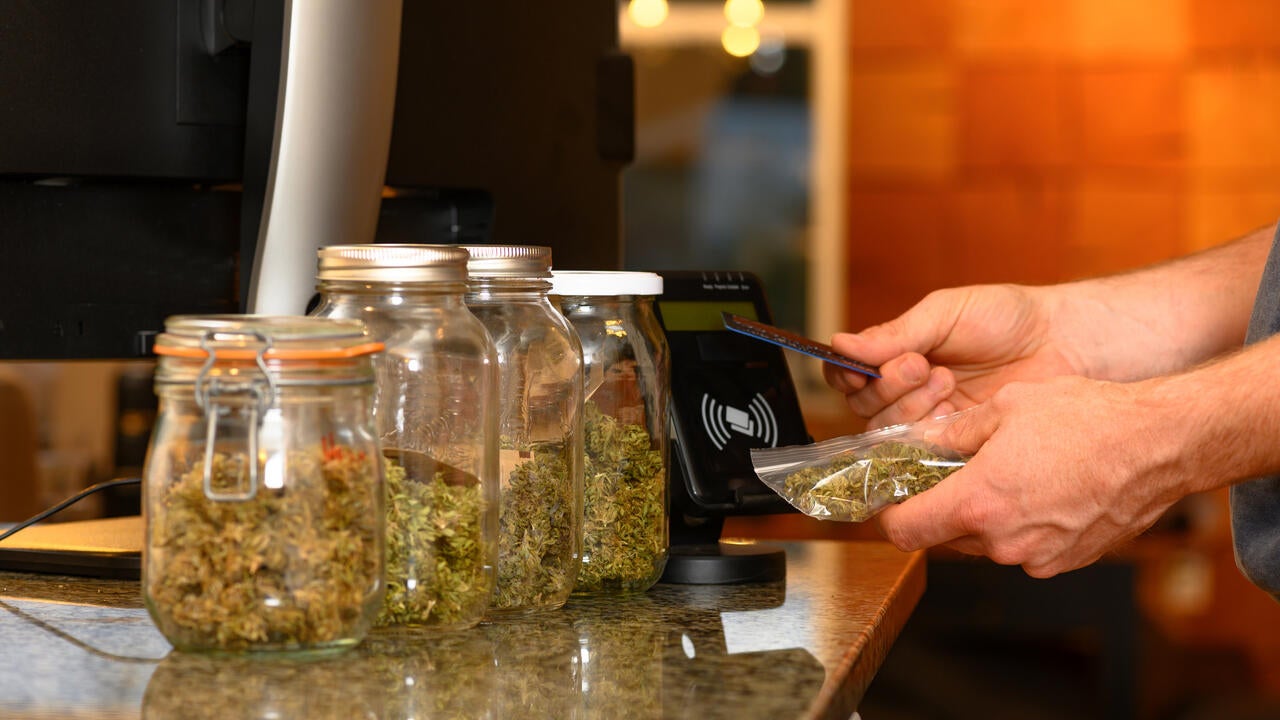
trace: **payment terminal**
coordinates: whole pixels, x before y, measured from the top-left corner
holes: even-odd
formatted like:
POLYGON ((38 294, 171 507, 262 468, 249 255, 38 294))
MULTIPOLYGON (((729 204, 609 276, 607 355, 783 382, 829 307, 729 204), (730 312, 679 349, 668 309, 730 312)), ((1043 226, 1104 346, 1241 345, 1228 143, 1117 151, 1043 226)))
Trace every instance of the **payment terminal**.
POLYGON ((664 291, 654 304, 671 352, 671 553, 663 582, 710 584, 777 580, 785 576, 785 555, 777 548, 719 543, 719 534, 726 516, 793 512, 793 508, 757 479, 750 460, 749 449, 810 443, 794 384, 782 348, 726 329, 722 312, 771 325, 772 319, 759 277, 742 271, 663 271, 664 291))

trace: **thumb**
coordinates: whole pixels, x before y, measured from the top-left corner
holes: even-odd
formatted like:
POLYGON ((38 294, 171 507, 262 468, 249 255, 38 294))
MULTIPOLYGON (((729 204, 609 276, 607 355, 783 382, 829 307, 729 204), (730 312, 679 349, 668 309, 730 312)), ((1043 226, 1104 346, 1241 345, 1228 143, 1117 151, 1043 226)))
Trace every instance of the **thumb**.
POLYGON ((887 507, 874 517, 883 536, 900 550, 908 552, 947 543, 967 534, 954 511, 961 486, 964 481, 962 468, 929 489, 911 497, 899 504, 887 507))
POLYGON ((838 333, 833 335, 831 344, 837 351, 875 365, 880 365, 891 359, 910 352, 915 352, 926 356, 940 345, 945 337, 952 318, 937 310, 927 298, 900 316, 887 322, 866 328, 858 333, 838 333))

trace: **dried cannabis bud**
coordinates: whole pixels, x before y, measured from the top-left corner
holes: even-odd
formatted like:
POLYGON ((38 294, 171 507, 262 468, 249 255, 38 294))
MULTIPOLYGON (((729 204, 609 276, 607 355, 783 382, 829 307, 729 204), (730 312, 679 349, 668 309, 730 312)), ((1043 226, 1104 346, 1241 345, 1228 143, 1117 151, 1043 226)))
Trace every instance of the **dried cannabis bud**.
POLYGON ((826 463, 797 470, 785 478, 784 495, 788 501, 807 515, 831 520, 857 522, 864 521, 888 505, 900 502, 933 486, 962 466, 964 462, 904 443, 891 441, 879 444, 864 452, 843 454, 826 463))
POLYGON ((433 461, 420 453, 390 450, 384 452, 389 458, 386 471, 387 505, 386 535, 387 539, 386 566, 387 592, 377 625, 429 625, 455 629, 476 624, 482 615, 492 592, 491 578, 486 571, 486 557, 480 520, 485 507, 480 482, 476 477, 433 461))
POLYGON ((558 607, 564 603, 573 587, 579 562, 577 548, 576 500, 568 450, 563 444, 544 443, 518 455, 530 458, 517 464, 510 472, 501 493, 498 574, 493 607, 497 610, 545 609, 558 607))
POLYGON ((648 589, 661 574, 667 550, 665 495, 666 473, 662 453, 652 448, 649 434, 642 425, 626 424, 600 411, 596 404, 588 402, 585 407, 585 445, 583 559, 576 588, 580 593, 606 590, 641 591, 648 589))
MULTIPOLYGON (((362 637, 379 592, 382 567, 382 525, 376 460, 338 445, 288 452, 287 475, 282 488, 260 486, 252 498, 241 501, 212 501, 205 496, 203 458, 163 490, 162 510, 150 516, 150 538, 145 581, 147 602, 161 631, 177 648, 233 650, 308 648, 353 643, 362 637)), ((247 458, 217 454, 213 456, 212 485, 228 487, 238 483, 247 458)))

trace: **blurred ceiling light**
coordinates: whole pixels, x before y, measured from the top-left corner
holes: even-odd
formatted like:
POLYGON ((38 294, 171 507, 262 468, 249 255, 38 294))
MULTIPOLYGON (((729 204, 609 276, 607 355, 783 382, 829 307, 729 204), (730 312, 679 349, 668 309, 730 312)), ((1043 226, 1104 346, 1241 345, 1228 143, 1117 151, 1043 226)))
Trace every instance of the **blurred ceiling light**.
POLYGON ((756 51, 760 44, 760 34, 754 27, 743 27, 731 25, 724 30, 721 37, 722 46, 727 53, 736 57, 747 57, 756 51))
POLYGON ((751 68, 758 74, 764 76, 770 76, 780 71, 786 61, 786 51, 785 38, 781 32, 774 30, 763 33, 757 50, 751 55, 750 62, 751 68))
POLYGON ((669 9, 667 0, 630 0, 628 7, 628 16, 635 25, 648 28, 656 27, 662 24, 668 15, 669 9))
POLYGON ((726 0, 724 9, 724 13, 731 25, 743 28, 750 28, 756 26, 764 16, 764 5, 762 0, 726 0))

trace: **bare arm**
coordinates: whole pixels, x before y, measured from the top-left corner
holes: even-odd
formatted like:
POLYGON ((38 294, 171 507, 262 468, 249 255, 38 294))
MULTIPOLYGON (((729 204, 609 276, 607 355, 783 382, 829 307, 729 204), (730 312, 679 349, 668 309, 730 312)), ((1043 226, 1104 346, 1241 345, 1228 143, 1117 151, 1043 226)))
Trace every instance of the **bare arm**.
POLYGON ((1102 380, 1131 381, 1180 371, 1241 345, 1274 229, 1270 228, 1196 254, 1129 273, 1050 286, 984 285, 934 291, 898 318, 855 334, 837 334, 831 341, 838 351, 880 366, 884 378, 870 383, 861 375, 824 367, 830 384, 845 393, 851 408, 874 426, 910 421, 979 404, 1008 383, 1074 375, 1102 380))
POLYGON ((1065 347, 1073 347, 1080 372, 1088 377, 1109 380, 1134 380, 1178 371, 1242 346, 1252 305, 1275 229, 1273 225, 1239 239, 1198 253, 1133 272, 1047 288, 1051 332, 1063 339, 1065 347))

